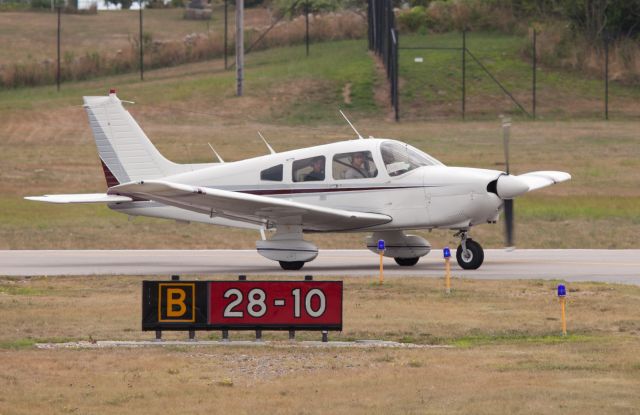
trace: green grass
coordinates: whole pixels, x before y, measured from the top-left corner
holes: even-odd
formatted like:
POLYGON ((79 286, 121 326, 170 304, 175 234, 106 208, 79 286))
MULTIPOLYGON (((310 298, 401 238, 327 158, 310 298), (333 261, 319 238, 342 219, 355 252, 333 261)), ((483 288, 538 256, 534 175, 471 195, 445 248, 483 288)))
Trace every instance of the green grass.
POLYGON ((48 290, 36 289, 29 287, 23 287, 12 285, 6 285, 0 283, 0 295, 6 294, 4 295, 25 296, 37 296, 46 295, 48 292, 48 290))
POLYGON ((574 219, 585 219, 594 220, 618 218, 629 220, 635 223, 640 223, 640 197, 569 196, 553 197, 534 195, 517 200, 517 212, 520 218, 539 219, 550 221, 556 221, 574 219))
POLYGON ((0 341, 0 350, 18 350, 32 348, 35 344, 40 343, 64 343, 68 342, 77 341, 77 339, 69 338, 20 338, 20 339, 0 341))
MULTIPOLYGON (((247 55, 244 89, 245 96, 260 99, 263 106, 273 108, 258 119, 261 121, 295 125, 312 122, 338 122, 336 116, 338 106, 365 115, 373 115, 379 110, 373 97, 376 76, 373 62, 366 52, 366 44, 362 39, 313 44, 309 58, 305 58, 305 46, 298 46, 255 52, 247 55), (296 94, 293 105, 274 106, 272 100, 280 94, 296 94), (351 83, 351 104, 345 104, 342 96, 343 88, 347 83, 351 83), (297 89, 291 91, 291 86, 297 89)), ((143 103, 152 102, 160 106, 197 99, 216 106, 223 99, 234 101, 235 95, 235 71, 209 70, 203 69, 193 76, 168 76, 159 71, 147 73, 147 82, 140 83, 137 74, 122 75, 89 81, 64 84, 59 93, 51 86, 0 91, 0 111, 31 110, 40 111, 79 104, 79 98, 83 95, 103 95, 108 88, 104 85, 117 85, 123 99, 128 99, 143 103)), ((201 112, 209 112, 215 117, 216 113, 207 104, 201 112)), ((175 113, 174 117, 179 120, 185 114, 175 113)))
MULTIPOLYGON (((433 117, 445 115, 461 115, 462 79, 462 50, 403 50, 399 53, 400 76, 403 80, 400 98, 402 115, 406 117, 433 117), (413 61, 417 57, 422 57, 424 61, 420 64, 413 61)), ((585 78, 584 73, 561 70, 553 70, 539 66, 537 73, 537 114, 539 118, 564 119, 578 114, 592 118, 603 118, 603 80, 591 77, 585 78), (577 107, 574 101, 582 101, 577 107)), ((530 59, 523 54, 530 46, 527 39, 520 36, 491 33, 468 33, 466 47, 516 99, 528 113, 532 112, 532 71, 530 59)), ((526 118, 518 107, 504 94, 500 88, 482 69, 471 56, 466 55, 466 86, 467 114, 475 118, 494 117, 497 109, 519 118, 526 118)), ((444 34, 408 35, 400 37, 400 47, 418 47, 462 48, 462 34, 453 32, 444 34)), ((636 102, 640 96, 640 85, 631 86, 610 82, 610 111, 613 115, 626 118, 630 115, 625 107, 627 101, 636 102), (615 98, 621 102, 614 103, 615 98)))

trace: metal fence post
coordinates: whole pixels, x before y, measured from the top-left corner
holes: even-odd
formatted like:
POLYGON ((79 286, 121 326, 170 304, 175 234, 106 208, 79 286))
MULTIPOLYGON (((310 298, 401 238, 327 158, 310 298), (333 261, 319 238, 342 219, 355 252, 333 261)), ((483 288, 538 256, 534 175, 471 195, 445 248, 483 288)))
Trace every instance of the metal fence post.
POLYGON ((139 46, 140 58, 139 56, 140 62, 140 81, 144 80, 144 76, 143 47, 143 10, 142 12, 143 6, 143 1, 141 0, 139 2, 139 42, 140 42, 139 46))
POLYGON ((235 13, 236 23, 236 35, 235 39, 236 45, 235 44, 236 52, 236 96, 243 96, 244 66, 244 0, 236 0, 236 9, 235 13))
POLYGON ((56 77, 57 91, 61 90, 60 89, 61 73, 61 52, 60 54, 61 49, 60 45, 61 41, 61 7, 62 6, 58 5, 57 10, 57 68, 56 77))
POLYGON ((532 52, 532 117, 535 121, 536 117, 536 100, 537 78, 537 33, 535 28, 533 29, 532 52))
POLYGON ((395 103, 394 107, 395 113, 395 121, 398 122, 399 120, 399 81, 398 83, 399 75, 399 38, 397 29, 394 28, 393 30, 395 42, 394 49, 394 77, 393 81, 394 85, 394 97, 395 103))
POLYGON ((466 114, 466 49, 466 29, 464 29, 462 33, 462 104, 462 118, 464 121, 466 114))
POLYGON ((609 69, 609 38, 605 34, 605 39, 604 43, 605 49, 605 95, 605 120, 609 120, 608 102, 609 88, 609 73, 608 75, 609 69))
POLYGON ((306 0, 304 9, 305 11, 305 33, 306 53, 307 58, 309 55, 309 2, 310 1, 306 0))
POLYGON ((224 66, 226 71, 228 68, 227 59, 228 61, 228 0, 224 0, 224 66))

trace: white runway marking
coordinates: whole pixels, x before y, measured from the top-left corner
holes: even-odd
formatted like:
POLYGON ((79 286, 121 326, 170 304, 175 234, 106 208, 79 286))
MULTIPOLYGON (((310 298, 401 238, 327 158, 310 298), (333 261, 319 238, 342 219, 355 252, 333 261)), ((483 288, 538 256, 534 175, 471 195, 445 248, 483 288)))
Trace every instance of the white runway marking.
MULTIPOLYGON (((21 250, 11 251, 0 251, 0 275, 9 276, 104 275, 199 275, 203 276, 248 274, 297 276, 306 275, 347 277, 352 276, 373 276, 378 274, 379 260, 377 256, 365 250, 321 250, 317 259, 309 263, 300 271, 283 271, 276 262, 265 259, 252 250, 21 250)), ((511 251, 488 249, 485 253, 485 261, 480 269, 473 271, 461 270, 453 260, 453 276, 476 279, 556 279, 568 281, 596 281, 640 285, 640 250, 536 250, 522 249, 511 251)), ((400 267, 390 258, 384 258, 385 276, 442 277, 444 273, 444 263, 440 250, 434 250, 413 267, 400 267)))

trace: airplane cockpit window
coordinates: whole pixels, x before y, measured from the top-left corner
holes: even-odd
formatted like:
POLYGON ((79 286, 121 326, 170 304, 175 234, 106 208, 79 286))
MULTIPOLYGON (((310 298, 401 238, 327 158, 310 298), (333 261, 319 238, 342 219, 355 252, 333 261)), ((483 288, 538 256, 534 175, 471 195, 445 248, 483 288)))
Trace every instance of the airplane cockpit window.
POLYGON ((390 176, 397 176, 408 172, 422 166, 426 166, 441 165, 442 163, 423 153, 416 150, 405 144, 401 144, 396 142, 384 142, 381 146, 381 154, 387 171, 390 176))
POLYGON ((325 156, 317 156, 309 158, 294 161, 292 167, 292 179, 294 182, 323 181, 325 178, 325 156))
POLYGON ((260 175, 260 179, 264 181, 283 181, 283 166, 284 165, 280 164, 261 171, 260 175))
POLYGON ((376 177, 378 173, 378 171, 370 151, 359 151, 355 152, 336 154, 333 159, 333 164, 332 168, 333 172, 333 178, 338 180, 355 179, 362 179, 376 177))

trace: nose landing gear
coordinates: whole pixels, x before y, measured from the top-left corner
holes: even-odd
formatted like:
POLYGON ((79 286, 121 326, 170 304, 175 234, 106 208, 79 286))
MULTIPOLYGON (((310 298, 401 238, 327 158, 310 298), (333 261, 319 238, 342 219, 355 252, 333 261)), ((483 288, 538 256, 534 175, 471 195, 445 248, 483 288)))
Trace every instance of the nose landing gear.
POLYGON ((464 269, 477 269, 482 265, 484 258, 484 252, 482 247, 480 244, 468 237, 468 230, 461 230, 453 236, 459 236, 461 239, 461 243, 458 247, 456 253, 456 258, 460 267, 464 269))

